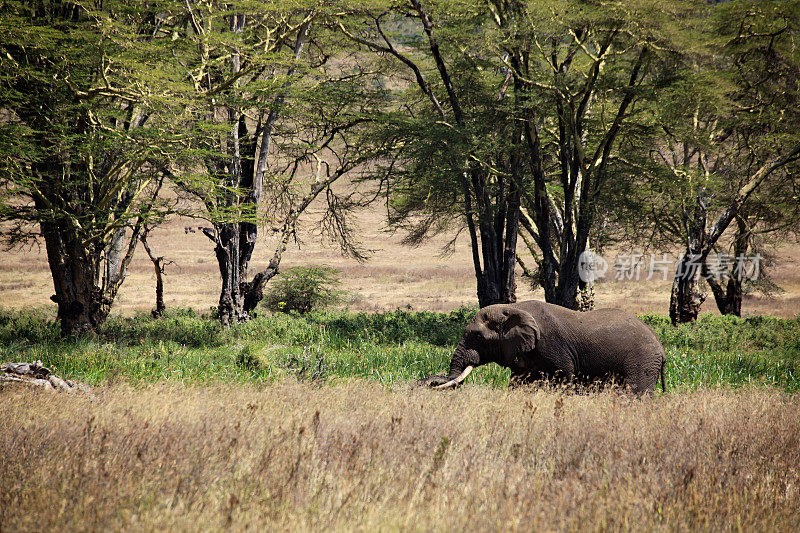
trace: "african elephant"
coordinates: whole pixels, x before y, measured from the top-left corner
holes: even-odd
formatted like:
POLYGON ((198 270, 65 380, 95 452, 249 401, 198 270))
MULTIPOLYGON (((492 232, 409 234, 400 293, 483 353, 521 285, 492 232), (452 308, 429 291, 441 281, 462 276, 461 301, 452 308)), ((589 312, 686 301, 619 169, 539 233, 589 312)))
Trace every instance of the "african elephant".
POLYGON ((612 380, 636 394, 654 391, 660 375, 662 389, 666 391, 664 374, 666 361, 664 349, 651 329, 635 316, 618 309, 604 309, 587 312, 577 312, 559 306, 537 301, 525 301, 520 303, 491 305, 481 309, 469 324, 452 357, 448 375, 423 378, 417 383, 438 388, 456 387, 464 380, 474 367, 492 362, 511 369, 512 377, 525 382, 546 379, 573 381, 585 384, 612 380))

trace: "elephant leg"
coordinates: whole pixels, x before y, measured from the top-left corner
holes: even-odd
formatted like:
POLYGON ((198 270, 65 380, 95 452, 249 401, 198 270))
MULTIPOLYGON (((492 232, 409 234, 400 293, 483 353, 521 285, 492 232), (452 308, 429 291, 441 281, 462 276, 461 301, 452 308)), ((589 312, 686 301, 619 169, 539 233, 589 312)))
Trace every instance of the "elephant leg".
POLYGON ((533 371, 512 371, 509 381, 509 386, 524 386, 538 384, 549 381, 551 376, 545 372, 537 370, 533 371))
POLYGON ((655 389, 660 377, 661 364, 659 359, 653 358, 654 362, 646 361, 637 361, 626 366, 624 385, 633 395, 640 396, 647 393, 652 393, 655 389))

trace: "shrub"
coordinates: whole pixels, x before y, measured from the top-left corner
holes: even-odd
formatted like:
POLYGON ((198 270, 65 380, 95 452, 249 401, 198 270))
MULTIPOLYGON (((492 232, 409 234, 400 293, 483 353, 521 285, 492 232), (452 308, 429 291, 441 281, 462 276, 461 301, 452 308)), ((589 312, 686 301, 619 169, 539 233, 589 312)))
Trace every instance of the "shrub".
POLYGON ((0 345, 7 347, 13 344, 46 343, 57 342, 60 338, 60 329, 58 323, 54 321, 52 316, 46 309, 32 309, 22 310, 0 309, 0 345))
POLYGON ((260 366, 258 358, 253 354, 249 344, 240 349, 238 354, 236 358, 236 364, 244 369, 249 370, 257 370, 260 366))
POLYGON ((111 316, 99 329, 98 334, 106 341, 121 344, 137 345, 147 341, 172 341, 179 344, 197 348, 220 345, 222 341, 219 337, 222 329, 218 321, 198 316, 192 309, 168 309, 160 320, 151 320, 151 313, 140 313, 133 317, 111 316))
POLYGON ((353 313, 311 315, 308 319, 326 327, 331 341, 337 339, 341 342, 373 342, 381 344, 400 344, 411 341, 427 343, 437 346, 453 347, 459 342, 468 323, 476 313, 476 308, 461 307, 446 314, 423 311, 419 312, 400 310, 377 313, 353 313))
POLYGON ((295 267, 287 269, 271 283, 264 297, 263 305, 269 310, 287 313, 294 311, 301 313, 307 313, 314 309, 324 308, 338 303, 343 300, 344 293, 336 288, 341 283, 338 277, 339 271, 328 266, 311 266, 309 267, 295 267))

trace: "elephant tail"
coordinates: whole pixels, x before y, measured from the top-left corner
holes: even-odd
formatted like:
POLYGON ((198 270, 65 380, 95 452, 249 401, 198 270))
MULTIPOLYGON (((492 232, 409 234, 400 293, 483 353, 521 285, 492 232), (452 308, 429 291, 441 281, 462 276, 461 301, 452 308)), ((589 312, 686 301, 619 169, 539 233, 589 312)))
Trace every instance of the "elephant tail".
POLYGON ((663 392, 666 392, 665 374, 666 358, 664 358, 661 365, 660 370, 660 376, 662 388, 663 392))

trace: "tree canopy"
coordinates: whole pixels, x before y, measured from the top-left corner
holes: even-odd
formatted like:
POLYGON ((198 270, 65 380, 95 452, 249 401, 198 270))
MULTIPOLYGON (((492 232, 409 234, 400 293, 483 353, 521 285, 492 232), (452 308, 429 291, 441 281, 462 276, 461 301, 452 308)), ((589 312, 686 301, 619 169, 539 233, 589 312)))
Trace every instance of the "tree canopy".
POLYGON ((192 215, 207 220, 222 280, 217 314, 225 325, 247 320, 278 267, 302 213, 319 197, 327 201, 323 227, 348 253, 363 257, 346 213, 367 201, 337 183, 344 177, 387 204, 390 223, 406 230, 409 245, 444 230, 469 236, 479 305, 515 301, 517 264, 531 282, 542 287, 547 301, 572 308, 591 307, 591 285, 578 274, 585 253, 616 242, 683 248, 672 292, 671 314, 675 323, 694 319, 704 298, 699 284, 706 279, 722 312, 740 313, 743 280, 730 267, 719 280, 713 258, 726 249, 736 255, 765 250, 769 237, 798 231, 797 162, 800 157, 798 2, 725 2, 636 0, 622 4, 575 0, 519 1, 381 0, 325 4, 307 0, 284 2, 161 0, 154 2, 4 2, 0 7, 0 218, 7 245, 43 240, 53 276, 58 315, 64 334, 92 330, 107 317, 142 233, 176 211, 164 188, 192 198, 192 215), (274 252, 267 268, 252 273, 250 263, 262 227, 272 228, 274 252), (530 265, 519 261, 518 248, 534 258, 530 265))
POLYGON ((98 7, 63 2, 43 3, 7 2, 0 9, 0 133, 0 179, 2 183, 0 217, 10 223, 3 232, 11 245, 41 236, 45 243, 54 283, 54 297, 64 333, 91 330, 105 319, 125 274, 144 223, 163 217, 170 208, 157 197, 163 181, 145 164, 152 156, 169 153, 175 140, 161 128, 174 117, 174 101, 154 96, 153 85, 163 81, 149 63, 158 52, 147 25, 154 13, 130 7, 126 2, 107 2, 98 7))

